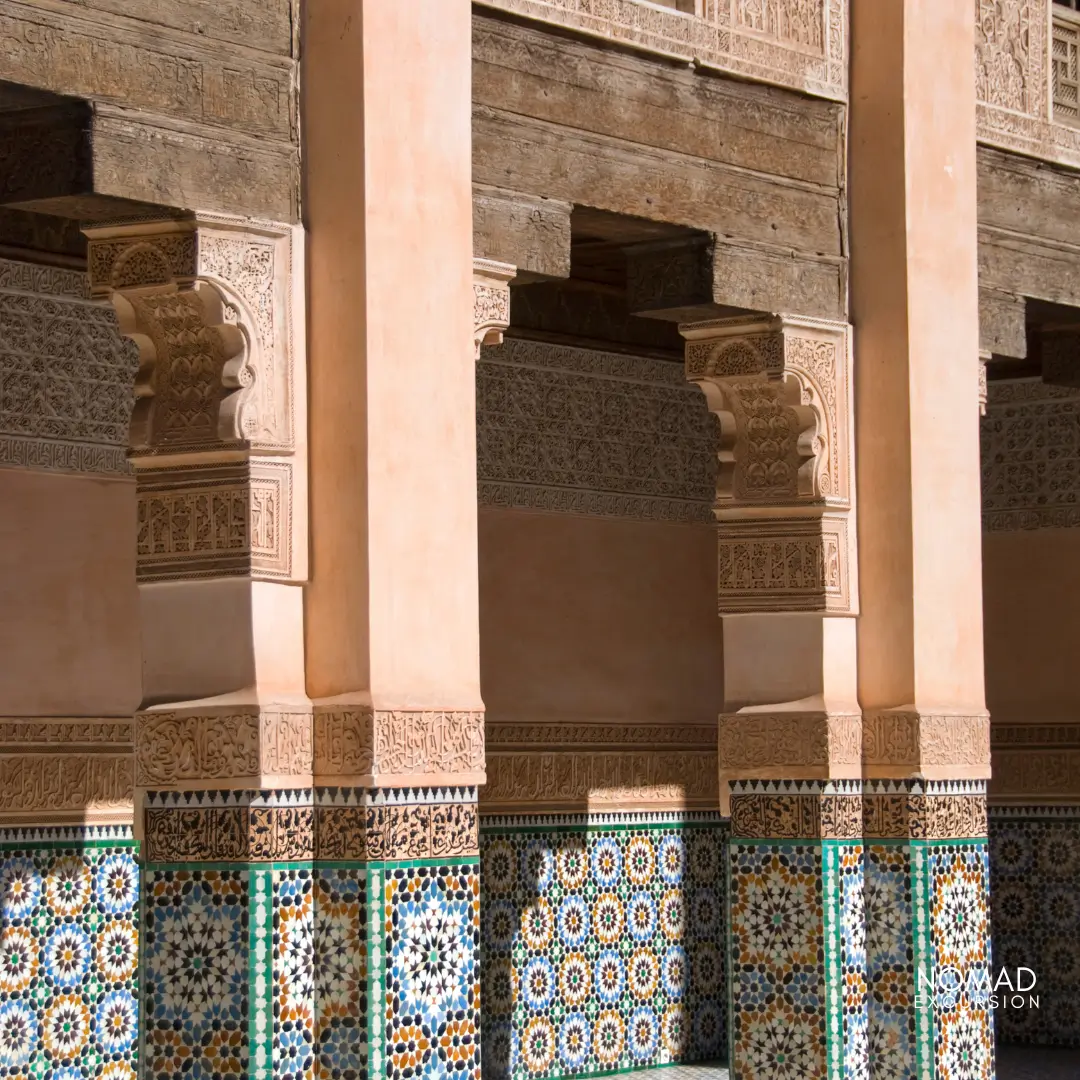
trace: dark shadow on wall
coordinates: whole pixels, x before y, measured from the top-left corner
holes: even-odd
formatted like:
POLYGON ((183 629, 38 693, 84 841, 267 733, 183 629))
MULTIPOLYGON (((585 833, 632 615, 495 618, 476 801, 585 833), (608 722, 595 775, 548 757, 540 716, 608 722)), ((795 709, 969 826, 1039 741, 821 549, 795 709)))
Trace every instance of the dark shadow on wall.
MULTIPOLYGON (((989 816, 991 899, 992 968, 996 979, 1003 967, 1016 985, 1018 968, 1027 968, 1034 974, 1035 986, 1030 991, 1010 993, 1004 985, 998 990, 999 1006, 995 1011, 995 1038, 1002 1044, 1080 1047, 1080 808, 1052 806, 992 807, 989 816)), ((1022 985, 1027 986, 1032 977, 1024 975, 1022 985)))

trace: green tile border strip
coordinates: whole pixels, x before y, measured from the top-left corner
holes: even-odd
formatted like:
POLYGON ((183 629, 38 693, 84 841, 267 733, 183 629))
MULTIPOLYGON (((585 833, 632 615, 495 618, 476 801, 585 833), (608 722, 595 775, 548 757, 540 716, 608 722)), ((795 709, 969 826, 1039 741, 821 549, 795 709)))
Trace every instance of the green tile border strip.
POLYGON ((0 841, 0 852, 35 850, 90 849, 119 848, 130 848, 135 850, 137 857, 139 853, 139 842, 128 836, 108 839, 76 839, 39 841, 30 839, 17 841, 0 841))
POLYGON ((249 868, 249 1012, 248 1035, 249 1076, 257 1080, 269 1080, 272 1074, 273 1048, 272 998, 273 994, 272 915, 273 868, 260 866, 249 868))
MULTIPOLYGON (((914 990, 917 995, 921 972, 928 972, 933 978, 933 959, 930 918, 928 907, 928 875, 927 844, 917 841, 908 841, 910 852, 911 893, 913 940, 914 990)), ((933 1080, 935 1071, 934 1056, 934 1030, 933 1003, 920 1010, 913 1000, 915 1015, 915 1067, 918 1080, 933 1080)))
POLYGON ((385 992, 384 988, 386 963, 383 927, 385 898, 383 864, 367 867, 365 878, 365 885, 367 892, 367 950, 368 954, 367 975, 368 992, 367 997, 367 1074, 369 1078, 383 1076, 385 1065, 385 992))
POLYGON ((663 1070, 678 1069, 716 1069, 721 1068, 730 1070, 731 1066, 728 1061, 715 1061, 685 1062, 667 1062, 609 1070, 543 1075, 542 1080, 595 1080, 599 1077, 608 1077, 638 1074, 646 1074, 663 1070))
POLYGON ((839 855, 843 842, 826 840, 821 843, 821 874, 825 987, 824 988, 826 1043, 826 1075, 829 1080, 844 1080, 844 1048, 843 1005, 840 984, 840 970, 842 959, 841 928, 841 912, 842 898, 840 894, 839 855))

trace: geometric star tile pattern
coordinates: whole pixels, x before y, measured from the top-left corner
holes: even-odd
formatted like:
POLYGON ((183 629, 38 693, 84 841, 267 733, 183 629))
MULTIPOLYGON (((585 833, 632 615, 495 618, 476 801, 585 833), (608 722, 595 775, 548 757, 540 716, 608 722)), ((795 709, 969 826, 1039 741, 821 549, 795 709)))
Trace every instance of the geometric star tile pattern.
POLYGON ((719 816, 629 813, 591 816, 487 818, 481 826, 483 1007, 484 1013, 483 1067, 486 1080, 520 1080, 531 1077, 597 1074, 672 1062, 713 1061, 726 1057, 724 844, 726 825, 719 816))
MULTIPOLYGON (((823 875, 823 849, 820 844, 793 842, 748 842, 733 839, 730 844, 731 948, 733 997, 732 1036, 739 1060, 749 1076, 774 1076, 781 1080, 826 1075, 827 1041, 826 1014, 826 1002, 838 996, 827 986, 826 955, 826 907, 835 917, 837 905, 835 874, 829 883, 823 875)), ((832 1017, 835 1022, 840 1016, 834 1007, 832 1017)))
POLYGON ((993 1025, 989 1006, 991 969, 988 898, 988 850, 986 841, 972 840, 927 845, 932 963, 937 973, 953 968, 965 989, 954 995, 948 992, 949 982, 939 978, 934 1023, 934 1059, 939 1080, 994 1080, 993 1025))
POLYGON ((994 1080, 994 1051, 988 1001, 977 992, 931 997, 917 977, 952 968, 978 985, 990 975, 987 843, 983 840, 922 841, 752 840, 733 838, 729 846, 733 1042, 736 1080, 795 1080, 810 1076, 847 1080, 994 1080))
POLYGON ((1039 1007, 1006 1008, 1000 1003, 994 1014, 998 1039, 1007 1043, 1080 1048, 1080 807, 1033 806, 991 809, 990 822, 991 927, 995 970, 1027 967, 1036 973, 1037 983, 1033 992, 1039 999, 1039 1007))
MULTIPOLYGON (((471 856, 398 860, 366 857, 222 863, 150 864, 143 867, 144 1055, 151 1080, 287 1080, 479 1080, 479 986, 480 886, 474 825, 471 856)), ((413 823, 428 821, 408 792, 395 792, 413 823)), ((322 839, 332 843, 333 818, 322 839)))
POLYGON ((148 1074, 155 1080, 170 1080, 183 1074, 198 1080, 240 1080, 248 1075, 250 1051, 248 1036, 249 987, 249 895, 251 873, 245 869, 147 869, 143 873, 144 979, 144 1023, 143 1044, 148 1074))
POLYGON ((131 830, 118 827, 67 828, 0 831, 0 1077, 41 1080, 134 1080, 136 1060, 138 929, 137 924, 138 876, 131 830))

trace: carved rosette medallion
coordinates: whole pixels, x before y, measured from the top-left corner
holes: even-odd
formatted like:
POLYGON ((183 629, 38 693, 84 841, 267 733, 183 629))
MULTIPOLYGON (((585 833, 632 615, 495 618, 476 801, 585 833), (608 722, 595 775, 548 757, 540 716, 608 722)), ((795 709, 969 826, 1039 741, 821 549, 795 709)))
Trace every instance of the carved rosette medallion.
POLYGON ((855 549, 850 341, 847 323, 782 316, 713 320, 683 325, 686 377, 702 389, 711 412, 718 417, 720 433, 714 515, 718 523, 718 605, 720 613, 751 611, 822 611, 856 615, 855 549))
POLYGON ((129 452, 137 474, 139 527, 137 572, 141 581, 235 576, 294 581, 306 579, 305 378, 301 246, 294 227, 204 215, 197 218, 86 229, 90 291, 94 297, 111 299, 122 331, 140 351, 129 452))
POLYGON ((516 266, 479 258, 473 260, 473 314, 475 359, 479 361, 481 347, 485 345, 497 345, 502 343, 504 330, 510 325, 510 282, 516 274, 516 266))

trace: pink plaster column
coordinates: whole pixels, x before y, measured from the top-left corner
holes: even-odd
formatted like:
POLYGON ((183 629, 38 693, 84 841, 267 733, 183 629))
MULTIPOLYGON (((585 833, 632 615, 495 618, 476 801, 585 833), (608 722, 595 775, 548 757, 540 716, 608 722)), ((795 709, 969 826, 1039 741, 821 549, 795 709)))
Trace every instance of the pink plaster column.
MULTIPOLYGON (((303 124, 308 255, 311 494, 311 575, 305 598, 306 680, 313 706, 315 804, 340 811, 322 830, 316 883, 334 896, 354 882, 367 925, 349 931, 366 946, 366 1070, 373 1075, 411 1067, 418 1078, 450 1070, 465 1080, 479 1078, 479 876, 476 786, 485 780, 479 661, 471 160, 471 9, 467 0, 322 0, 308 5, 304 33, 303 124), (406 956, 423 955, 430 973, 405 972, 406 956), (410 991, 430 978, 437 994, 410 991)), ((331 1058, 354 1037, 345 1029, 326 1043, 331 1058)))
POLYGON ((850 111, 851 311, 854 328, 861 610, 858 631, 858 692, 863 715, 863 901, 866 907, 865 995, 851 1007, 865 1016, 872 1075, 940 1074, 982 1080, 994 1077, 992 1017, 980 994, 964 994, 953 1004, 919 1001, 919 979, 951 966, 976 979, 989 968, 985 784, 989 773, 989 726, 983 680, 979 432, 975 84, 972 61, 974 14, 970 0, 853 0, 850 111), (914 971, 894 968, 900 946, 912 954, 914 971), (897 987, 908 1001, 897 1010, 897 987))

